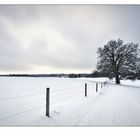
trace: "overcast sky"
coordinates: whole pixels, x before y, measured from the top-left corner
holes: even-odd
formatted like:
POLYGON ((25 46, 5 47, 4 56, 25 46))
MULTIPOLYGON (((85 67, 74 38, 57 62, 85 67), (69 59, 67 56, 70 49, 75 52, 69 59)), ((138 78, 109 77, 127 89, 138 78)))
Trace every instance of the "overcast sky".
POLYGON ((96 68, 97 56, 97 48, 101 47, 105 44, 111 39, 123 39, 125 43, 132 42, 136 43, 140 43, 140 6, 119 6, 83 5, 35 5, 37 6, 29 5, 19 5, 7 6, 1 5, 0 8, 0 73, 59 73, 63 72, 67 73, 76 72, 91 72, 96 68))

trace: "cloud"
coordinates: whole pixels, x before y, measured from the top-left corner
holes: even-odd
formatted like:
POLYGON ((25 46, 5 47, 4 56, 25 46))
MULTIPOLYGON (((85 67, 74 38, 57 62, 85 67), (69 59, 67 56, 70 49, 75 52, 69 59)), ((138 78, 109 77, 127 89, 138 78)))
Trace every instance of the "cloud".
POLYGON ((96 66, 97 56, 96 52, 98 47, 102 46, 110 39, 115 39, 119 38, 123 39, 127 42, 135 41, 139 43, 139 35, 140 37, 139 26, 140 22, 139 17, 140 7, 130 6, 108 6, 86 5, 81 6, 67 5, 28 5, 24 5, 2 6, 1 4, 0 9, 0 71, 17 72, 35 72, 39 73, 44 72, 55 72, 60 71, 64 72, 66 71, 70 72, 74 71, 85 72, 91 72, 96 66))
POLYGON ((10 35, 9 28, 7 26, 5 21, 4 20, 3 24, 1 20, 0 27, 1 27, 0 30, 0 70, 7 71, 13 71, 24 70, 28 70, 28 65, 26 65, 26 53, 24 51, 20 46, 21 46, 19 41, 15 39, 13 35, 10 35))

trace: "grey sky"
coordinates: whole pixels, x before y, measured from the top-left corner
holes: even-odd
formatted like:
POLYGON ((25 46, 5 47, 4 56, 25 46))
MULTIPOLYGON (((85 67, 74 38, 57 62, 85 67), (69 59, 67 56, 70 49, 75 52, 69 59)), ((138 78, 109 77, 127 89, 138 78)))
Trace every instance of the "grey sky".
POLYGON ((85 5, 29 5, 19 5, 7 6, 1 5, 0 8, 0 73, 45 73, 78 72, 90 72, 96 68, 97 54, 97 48, 102 46, 106 43, 111 39, 123 39, 126 43, 129 42, 140 43, 140 6, 129 6, 85 5))

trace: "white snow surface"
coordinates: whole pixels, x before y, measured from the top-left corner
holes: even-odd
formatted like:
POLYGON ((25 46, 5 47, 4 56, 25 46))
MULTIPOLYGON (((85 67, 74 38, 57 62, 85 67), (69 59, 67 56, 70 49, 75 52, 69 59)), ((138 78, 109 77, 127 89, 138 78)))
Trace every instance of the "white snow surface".
POLYGON ((103 83, 101 89, 101 82, 107 82, 109 83, 107 78, 81 78, 77 79, 71 78, 44 78, 22 77, 0 77, 0 125, 3 126, 66 126, 130 126, 128 125, 135 126, 140 125, 140 80, 134 81, 127 80, 121 81, 122 85, 108 84, 107 83, 104 87, 103 83), (50 89, 50 117, 45 117, 46 103, 46 89, 48 86, 50 89), (87 97, 85 97, 85 83, 87 83, 87 97), (98 82, 98 92, 96 92, 96 82, 98 82))

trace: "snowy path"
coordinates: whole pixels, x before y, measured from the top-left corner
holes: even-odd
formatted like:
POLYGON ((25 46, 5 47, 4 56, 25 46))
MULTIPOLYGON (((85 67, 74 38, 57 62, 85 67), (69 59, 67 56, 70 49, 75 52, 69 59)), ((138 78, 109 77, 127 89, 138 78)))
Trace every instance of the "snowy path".
MULTIPOLYGON (((66 115, 65 122, 63 117, 62 116, 63 120, 58 120, 58 124, 60 125, 64 125, 85 126, 100 126, 98 125, 105 126, 119 126, 140 125, 140 88, 136 88, 113 85, 109 85, 104 91, 103 93, 99 93, 96 97, 94 96, 87 99, 87 104, 83 103, 81 104, 81 108, 80 112, 77 108, 73 109, 73 115, 70 114, 69 113, 67 117, 66 115), (71 117, 68 116, 70 115, 71 117)), ((80 102, 79 105, 80 107, 80 102)))
POLYGON ((80 125, 103 125, 101 126, 107 125, 111 125, 115 126, 119 125, 140 125, 140 102, 137 101, 139 96, 139 98, 140 100, 140 95, 139 95, 138 94, 140 91, 140 89, 130 88, 129 90, 128 88, 114 85, 115 86, 109 86, 109 90, 105 93, 103 94, 102 98, 98 103, 94 104, 90 111, 87 113, 79 124, 80 125), (137 93, 136 95, 132 95, 135 94, 134 91, 135 89, 135 93, 137 89, 137 93))
MULTIPOLYGON (((100 85, 99 92, 95 92, 95 83, 84 79, 66 79, 42 78, 38 79, 28 78, 14 78, 14 83, 12 79, 7 78, 1 79, 0 90, 1 88, 0 99, 0 125, 10 125, 34 126, 94 126, 127 126, 140 125, 140 88, 136 87, 128 86, 108 85, 101 89, 100 85), (45 116, 45 90, 47 84, 51 89, 51 99, 50 118, 45 116), (84 87, 85 81, 88 85, 88 96, 84 98, 84 87), (7 90, 7 85, 9 86, 7 90)), ((130 85, 130 82, 123 80, 124 84, 130 85)), ((140 82, 137 80, 137 86, 140 86, 140 82)), ((99 81, 103 81, 103 79, 98 79, 99 81)), ((97 80, 96 78, 92 80, 97 80)))
POLYGON ((80 100, 78 95, 74 103, 74 99, 72 99, 73 103, 73 105, 72 106, 68 106, 67 110, 63 110, 63 107, 60 105, 61 107, 60 111, 58 108, 58 113, 59 114, 54 117, 52 113, 52 118, 50 118, 54 121, 53 125, 51 122, 51 125, 58 126, 56 125, 61 126, 66 125, 71 126, 119 126, 140 125, 140 89, 138 88, 130 88, 122 86, 113 85, 109 85, 104 89, 102 93, 93 93, 96 95, 92 95, 83 101, 80 100), (61 110, 62 108, 62 110, 63 114, 61 114, 61 110))

